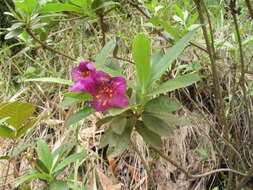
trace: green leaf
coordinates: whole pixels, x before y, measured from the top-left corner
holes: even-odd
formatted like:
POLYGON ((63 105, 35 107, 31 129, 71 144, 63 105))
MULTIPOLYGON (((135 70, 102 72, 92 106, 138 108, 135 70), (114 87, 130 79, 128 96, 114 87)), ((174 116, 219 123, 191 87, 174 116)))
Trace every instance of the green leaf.
POLYGON ((108 111, 111 117, 112 116, 116 116, 130 109, 134 108, 138 106, 137 104, 130 104, 132 105, 128 105, 127 107, 122 108, 118 108, 112 107, 108 109, 108 111))
POLYGON ((109 116, 104 118, 103 118, 96 122, 96 126, 99 127, 106 123, 110 122, 114 117, 113 116, 109 116))
POLYGON ((142 90, 146 90, 145 89, 149 81, 151 72, 150 55, 151 51, 150 46, 150 42, 148 38, 145 34, 137 34, 134 39, 133 42, 132 52, 133 58, 135 62, 136 66, 136 70, 138 79, 142 87, 142 90))
POLYGON ((9 156, 0 156, 0 160, 10 160, 12 158, 9 156))
POLYGON ((52 190, 69 190, 68 183, 63 181, 55 180, 57 181, 52 181, 54 182, 50 183, 49 189, 52 190))
POLYGON ((5 117, 0 119, 0 124, 5 122, 6 121, 12 117, 5 117))
POLYGON ((70 2, 80 7, 83 7, 87 4, 87 0, 70 0, 70 2))
POLYGON ((171 65, 174 60, 181 54, 185 47, 188 43, 193 37, 195 33, 196 32, 192 31, 188 33, 175 44, 163 57, 158 64, 153 64, 151 80, 153 82, 159 79, 162 75, 171 65))
POLYGON ((120 117, 117 117, 112 120, 111 127, 114 132, 119 135, 121 135, 124 131, 127 123, 127 119, 124 117, 118 116, 120 117))
POLYGON ((178 30, 176 31, 175 29, 165 22, 161 22, 162 27, 167 31, 165 32, 167 32, 172 36, 174 40, 178 40, 180 37, 179 32, 178 34, 178 30))
POLYGON ((16 186, 18 186, 23 183, 31 179, 37 179, 50 180, 51 176, 51 175, 44 173, 32 173, 34 174, 27 175, 17 178, 17 181, 15 183, 16 186))
POLYGON ((14 131, 11 129, 3 125, 0 125, 0 137, 5 138, 14 138, 15 136, 15 131, 14 131))
POLYGON ((37 141, 38 150, 38 154, 39 158, 47 168, 50 172, 52 165, 52 155, 50 150, 47 144, 44 140, 41 139, 37 141))
POLYGON ((170 136, 174 134, 172 129, 167 123, 160 119, 151 115, 143 115, 143 122, 146 127, 151 131, 161 136, 170 136))
POLYGON ((115 145, 111 146, 111 143, 106 155, 109 157, 116 157, 122 154, 128 146, 130 142, 131 135, 134 124, 135 126, 135 121, 131 119, 130 118, 127 122, 125 129, 125 131, 120 135, 115 134, 114 137, 116 136, 118 138, 115 138, 115 145))
POLYGON ((81 8, 74 5, 69 4, 57 3, 47 3, 46 5, 41 8, 39 12, 44 14, 45 13, 59 12, 66 11, 74 12, 82 14, 84 14, 84 10, 81 8))
POLYGON ((178 110, 182 108, 183 106, 179 103, 178 102, 175 98, 170 98, 166 96, 162 96, 155 98, 150 100, 150 101, 146 103, 144 107, 144 111, 149 112, 173 112, 178 110))
POLYGON ((72 81, 59 78, 35 78, 31 79, 25 79, 24 82, 32 82, 30 81, 34 82, 32 81, 37 82, 45 82, 56 83, 65 85, 69 85, 70 86, 74 85, 74 81, 73 83, 72 81))
POLYGON ((90 94, 82 92, 66 92, 68 93, 64 93, 64 97, 65 96, 67 97, 65 98, 64 99, 59 105, 60 108, 64 108, 64 107, 79 103, 83 102, 84 101, 92 100, 92 96, 90 94))
POLYGON ((86 157, 86 154, 82 153, 77 153, 73 154, 66 158, 55 167, 52 172, 55 173, 71 164, 72 163, 80 159, 84 159, 82 158, 86 157))
POLYGON ((117 143, 117 137, 115 133, 113 131, 111 127, 109 127, 102 136, 100 141, 99 148, 102 148, 109 144, 112 145, 116 145, 117 143))
POLYGON ((34 119, 33 119, 26 124, 20 128, 18 130, 15 138, 19 138, 20 137, 24 134, 31 128, 39 123, 40 121, 48 119, 49 116, 47 115, 45 116, 38 117, 34 119))
POLYGON ((4 122, 12 126, 17 129, 19 129, 24 122, 30 118, 33 114, 35 110, 34 106, 32 104, 23 102, 9 102, 11 103, 5 102, 7 103, 1 103, 0 106, 0 118, 10 117, 11 118, 7 120, 4 122))
POLYGON ((15 147, 14 148, 10 155, 9 156, 13 157, 18 155, 24 151, 29 147, 30 147, 34 144, 26 144, 26 145, 15 147))
POLYGON ((40 159, 36 159, 36 160, 32 162, 32 165, 34 169, 41 173, 49 173, 49 171, 47 167, 45 165, 40 159))
POLYGON ((12 1, 14 2, 16 8, 17 8, 27 15, 27 16, 31 16, 33 13, 38 4, 38 0, 16 0, 12 1))
POLYGON ((95 109, 91 107, 90 107, 83 109, 75 113, 71 116, 70 117, 66 123, 66 126, 69 126, 76 123, 90 115, 94 113, 95 113, 95 109))
POLYGON ((177 126, 181 126, 189 124, 189 121, 185 118, 182 116, 177 116, 170 113, 161 112, 159 113, 150 113, 144 112, 144 115, 151 116, 158 118, 162 120, 168 124, 168 125, 172 127, 177 126))
POLYGON ((17 29, 12 31, 11 31, 5 35, 5 40, 6 40, 16 37, 22 33, 23 31, 19 29, 17 29))
POLYGON ((188 74, 184 75, 177 77, 173 79, 171 79, 166 82, 162 84, 156 89, 152 91, 152 92, 148 94, 148 96, 152 96, 157 95, 163 93, 165 93, 176 90, 177 89, 183 88, 193 84, 194 83, 200 80, 200 78, 198 74, 188 74))
POLYGON ((137 132, 141 135, 144 141, 154 147, 160 149, 162 146, 162 141, 160 136, 153 132, 148 129, 143 123, 139 123, 136 127, 137 132))
POLYGON ((102 5, 101 5, 94 9, 95 10, 99 10, 99 9, 108 7, 114 5, 118 5, 121 3, 110 1, 106 2, 103 2, 102 5))
POLYGON ((68 93, 64 93, 64 96, 72 98, 81 100, 85 101, 88 100, 92 100, 92 95, 88 94, 90 93, 80 92, 66 92, 68 93))
POLYGON ((68 97, 64 98, 64 100, 58 105, 61 109, 62 108, 75 104, 83 102, 81 101, 83 100, 68 97))
POLYGON ((109 67, 106 63, 107 63, 107 59, 112 51, 113 51, 116 45, 116 41, 115 40, 111 40, 104 46, 98 55, 94 64, 95 65, 97 70, 102 70, 110 75, 114 77, 117 76, 123 76, 120 72, 109 67))
POLYGON ((116 41, 114 40, 112 40, 108 42, 102 49, 96 58, 95 65, 97 64, 100 65, 105 65, 106 61, 106 60, 110 54, 114 49, 116 45, 116 41))

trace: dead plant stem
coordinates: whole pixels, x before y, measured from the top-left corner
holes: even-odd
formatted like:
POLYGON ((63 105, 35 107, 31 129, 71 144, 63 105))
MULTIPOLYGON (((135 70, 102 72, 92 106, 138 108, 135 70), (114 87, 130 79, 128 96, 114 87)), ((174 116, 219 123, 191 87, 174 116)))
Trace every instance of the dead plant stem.
POLYGON ((37 38, 29 28, 26 28, 26 32, 32 37, 32 39, 39 43, 42 47, 54 53, 62 56, 71 60, 71 61, 75 61, 76 59, 67 55, 66 54, 55 49, 49 46, 45 43, 37 38))
POLYGON ((245 0, 246 5, 248 8, 248 9, 251 19, 253 19, 253 10, 250 0, 245 0))

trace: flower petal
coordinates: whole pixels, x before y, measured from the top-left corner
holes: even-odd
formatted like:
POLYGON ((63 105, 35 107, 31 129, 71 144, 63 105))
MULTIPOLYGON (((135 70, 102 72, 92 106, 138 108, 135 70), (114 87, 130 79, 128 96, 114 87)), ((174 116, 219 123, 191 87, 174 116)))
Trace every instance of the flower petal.
POLYGON ((94 76, 96 71, 95 67, 88 61, 82 61, 84 62, 80 62, 78 66, 77 66, 72 69, 72 73, 74 80, 74 81, 78 82, 77 81, 83 78, 86 78, 85 75, 83 76, 84 73, 88 71, 90 72, 90 75, 88 76, 94 76))
POLYGON ((75 83, 69 90, 69 91, 74 92, 76 92, 85 91, 84 87, 81 81, 79 81, 75 83))
POLYGON ((118 107, 121 108, 125 107, 129 105, 129 101, 124 95, 116 94, 112 97, 111 103, 110 101, 110 106, 114 107, 118 107))
POLYGON ((99 99, 94 97, 93 101, 92 102, 93 107, 97 110, 95 111, 103 111, 109 108, 111 106, 108 104, 103 104, 103 102, 99 101, 99 99))
POLYGON ((110 81, 111 77, 106 73, 102 71, 98 71, 94 77, 95 81, 97 85, 102 85, 110 81))
POLYGON ((125 78, 121 77, 113 77, 111 80, 111 84, 115 92, 118 94, 124 95, 127 90, 127 84, 125 78))

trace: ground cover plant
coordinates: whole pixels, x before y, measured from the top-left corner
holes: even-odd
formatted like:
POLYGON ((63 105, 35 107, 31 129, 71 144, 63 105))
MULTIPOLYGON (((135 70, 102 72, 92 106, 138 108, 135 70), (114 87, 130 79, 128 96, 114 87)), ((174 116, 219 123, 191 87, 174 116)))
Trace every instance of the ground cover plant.
POLYGON ((101 0, 5 0, 0 5, 3 12, 1 29, 0 72, 0 141, 0 189, 48 189, 57 190, 65 189, 82 190, 157 189, 161 190, 170 189, 248 190, 253 188, 252 96, 253 92, 252 45, 253 3, 248 0, 123 0, 119 1, 101 0))

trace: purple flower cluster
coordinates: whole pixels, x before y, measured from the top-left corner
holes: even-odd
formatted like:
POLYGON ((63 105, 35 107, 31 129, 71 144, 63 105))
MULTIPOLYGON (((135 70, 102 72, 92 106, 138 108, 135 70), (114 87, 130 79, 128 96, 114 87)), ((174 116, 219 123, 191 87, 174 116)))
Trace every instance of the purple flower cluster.
POLYGON ((117 107, 122 108, 128 105, 129 103, 128 99, 125 97, 126 89, 127 91, 127 86, 125 78, 121 77, 112 77, 102 71, 97 72, 94 66, 90 62, 86 61, 84 62, 80 62, 80 64, 72 69, 72 73, 74 78, 75 83, 70 89, 70 91, 75 92, 80 92, 80 91, 89 93, 93 96, 92 105, 97 111, 102 111, 107 109, 110 107, 117 107))

